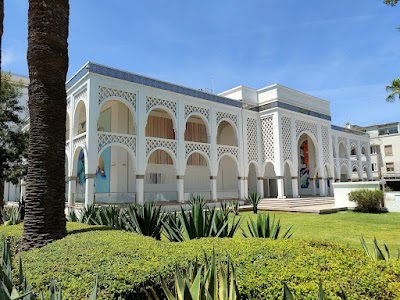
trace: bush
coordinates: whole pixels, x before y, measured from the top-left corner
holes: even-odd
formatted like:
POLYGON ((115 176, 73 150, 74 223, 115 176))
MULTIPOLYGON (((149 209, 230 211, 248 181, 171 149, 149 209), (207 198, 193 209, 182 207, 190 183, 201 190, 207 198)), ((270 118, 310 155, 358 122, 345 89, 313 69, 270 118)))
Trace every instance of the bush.
POLYGON ((87 299, 92 287, 94 275, 99 274, 99 299, 146 299, 145 288, 154 287, 157 292, 161 291, 160 275, 165 279, 170 288, 173 286, 173 276, 176 267, 183 269, 190 260, 202 260, 204 251, 210 256, 213 248, 222 258, 228 254, 232 259, 236 271, 238 288, 243 299, 283 299, 283 282, 286 282, 296 299, 313 299, 318 292, 319 279, 323 282, 326 299, 339 299, 342 287, 349 299, 399 299, 400 262, 393 260, 388 267, 378 262, 372 262, 362 251, 336 245, 332 243, 317 241, 275 240, 246 238, 227 239, 205 238, 176 243, 161 241, 127 232, 114 230, 104 230, 70 235, 63 239, 52 243, 42 248, 23 253, 23 258, 28 280, 34 290, 47 290, 48 279, 53 277, 62 288, 64 299, 87 299))
POLYGON ((373 213, 379 212, 384 195, 383 191, 378 189, 374 190, 364 189, 361 189, 350 192, 348 195, 350 201, 356 202, 357 206, 356 207, 357 210, 362 212, 373 213))

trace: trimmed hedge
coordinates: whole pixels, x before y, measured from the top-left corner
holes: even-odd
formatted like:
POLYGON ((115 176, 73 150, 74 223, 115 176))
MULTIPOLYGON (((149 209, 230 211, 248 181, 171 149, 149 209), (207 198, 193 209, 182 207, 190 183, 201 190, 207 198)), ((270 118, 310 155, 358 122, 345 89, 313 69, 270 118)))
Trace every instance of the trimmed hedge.
MULTIPOLYGON (((0 237, 4 235, 11 244, 11 250, 14 255, 20 251, 23 231, 23 224, 19 224, 17 225, 11 225, 7 226, 1 225, 0 228, 0 237)), ((97 230, 102 229, 106 229, 101 226, 91 226, 84 224, 72 222, 67 222, 67 228, 68 234, 73 234, 82 232, 96 229, 97 230)), ((2 251, 2 246, 0 242, 0 251, 2 251)))
POLYGON ((322 241, 277 240, 250 238, 224 239, 206 238, 178 243, 161 241, 127 232, 112 230, 102 230, 69 235, 42 248, 23 253, 23 260, 28 280, 34 290, 46 289, 50 278, 55 278, 58 286, 62 287, 64 299, 86 299, 90 293, 96 274, 99 274, 99 299, 146 299, 142 288, 153 286, 160 288, 160 276, 172 282, 175 266, 186 266, 189 260, 202 257, 204 250, 210 255, 214 246, 217 253, 224 255, 229 253, 235 266, 239 289, 244 299, 261 299, 282 298, 284 280, 297 298, 306 299, 316 299, 319 279, 322 279, 327 299, 337 299, 342 287, 349 299, 398 299, 400 295, 400 261, 374 263, 361 251, 322 241))

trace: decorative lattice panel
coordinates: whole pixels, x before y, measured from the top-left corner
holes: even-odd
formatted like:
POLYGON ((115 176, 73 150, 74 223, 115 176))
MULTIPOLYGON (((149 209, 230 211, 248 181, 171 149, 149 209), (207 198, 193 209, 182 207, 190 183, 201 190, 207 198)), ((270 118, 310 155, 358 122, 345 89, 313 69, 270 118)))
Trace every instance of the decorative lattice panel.
POLYGON ((216 124, 218 124, 221 120, 226 119, 231 120, 238 128, 238 122, 237 115, 231 113, 218 111, 216 114, 216 124))
POLYGON ((189 142, 185 142, 185 156, 186 160, 193 152, 201 152, 205 154, 209 159, 210 157, 210 145, 205 143, 189 142))
POLYGON ((360 148, 362 155, 367 155, 368 151, 370 151, 369 148, 369 146, 367 142, 362 142, 361 145, 361 150, 360 148), (362 150, 363 148, 365 152, 363 153, 362 154, 362 150))
POLYGON ((252 118, 247 118, 247 140, 248 158, 248 162, 253 161, 259 162, 258 161, 258 149, 257 144, 258 146, 257 139, 257 120, 252 118))
POLYGON ((351 164, 352 170, 355 166, 358 170, 358 161, 356 160, 351 160, 351 164))
POLYGON ((273 117, 268 117, 266 118, 261 120, 262 137, 263 153, 263 160, 266 161, 270 161, 274 162, 275 160, 274 138, 273 119, 273 117))
POLYGON ((347 150, 347 138, 343 137, 338 137, 337 140, 338 145, 340 142, 343 142, 346 147, 347 150))
POLYGON ((69 96, 67 99, 67 111, 70 112, 71 103, 71 99, 69 96))
POLYGON ((348 165, 348 159, 344 158, 339 158, 339 164, 341 167, 344 163, 347 167, 348 165))
POLYGON ((209 122, 210 120, 210 109, 192 105, 185 105, 185 120, 189 115, 194 114, 198 114, 204 116, 209 122))
POLYGON ((219 145, 217 147, 217 161, 218 159, 218 162, 222 155, 228 153, 234 156, 238 162, 238 147, 233 146, 219 145))
POLYGON ((83 134, 77 137, 73 140, 73 151, 74 153, 76 149, 78 148, 76 147, 80 147, 85 148, 86 146, 86 133, 83 134))
POLYGON ((106 99, 110 97, 118 97, 124 99, 133 106, 133 107, 136 112, 136 94, 134 93, 128 92, 121 90, 100 86, 99 89, 98 101, 99 105, 106 99))
POLYGON ((149 155, 154 149, 158 149, 162 150, 163 149, 167 149, 171 151, 174 155, 176 158, 177 154, 177 141, 175 140, 164 139, 154 138, 146 138, 146 156, 149 157, 149 155))
POLYGON ((119 134, 102 133, 98 133, 98 152, 99 152, 105 147, 111 144, 121 144, 126 146, 133 151, 133 152, 136 156, 136 138, 135 136, 119 134))
POLYGON ((65 150, 68 154, 70 150, 70 142, 68 141, 66 141, 66 142, 65 150))
POLYGON ((75 108, 77 104, 80 100, 83 100, 86 104, 87 102, 87 90, 86 88, 74 94, 74 98, 75 108))
POLYGON ((358 147, 358 141, 354 139, 350 139, 350 149, 357 149, 357 151, 359 150, 358 147))
POLYGON ((324 126, 322 126, 321 131, 322 138, 322 142, 323 158, 324 164, 329 163, 330 159, 329 145, 329 134, 328 127, 324 126))
POLYGON ((282 139, 283 155, 283 161, 287 160, 292 161, 292 151, 291 130, 291 119, 288 117, 283 116, 281 120, 282 139))
POLYGON ((158 106, 165 107, 172 111, 172 112, 176 118, 177 114, 177 106, 176 102, 166 100, 147 96, 146 99, 146 113, 148 113, 153 107, 158 106))
POLYGON ((316 124, 315 124, 300 120, 296 120, 296 137, 298 138, 302 132, 303 133, 305 131, 311 132, 314 136, 317 141, 318 141, 317 126, 316 124))

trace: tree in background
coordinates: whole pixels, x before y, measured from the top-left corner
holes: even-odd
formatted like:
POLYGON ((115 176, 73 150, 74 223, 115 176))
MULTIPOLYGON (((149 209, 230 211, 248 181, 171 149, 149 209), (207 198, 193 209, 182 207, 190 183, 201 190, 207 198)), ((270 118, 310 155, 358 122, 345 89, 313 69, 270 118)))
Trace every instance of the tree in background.
MULTIPOLYGON (((386 101, 390 102, 394 102, 396 100, 396 96, 398 96, 400 100, 400 78, 399 78, 392 80, 392 85, 388 86, 386 86, 386 91, 391 93, 386 99, 386 101)), ((386 5, 395 6, 398 2, 398 0, 384 0, 384 2, 386 5)), ((400 30, 400 27, 397 28, 400 30)))
POLYGON ((385 99, 389 102, 394 102, 396 99, 396 95, 399 100, 400 100, 400 78, 399 78, 392 80, 392 85, 386 87, 386 91, 389 92, 391 92, 389 96, 385 99))
POLYGON ((0 205, 3 206, 4 185, 4 181, 9 181, 15 184, 26 174, 26 166, 25 161, 28 142, 28 133, 20 131, 23 123, 19 113, 23 110, 23 107, 19 105, 19 99, 21 95, 21 87, 10 82, 11 76, 10 74, 2 74, 0 94, 0 205))
POLYGON ((68 68, 68 48, 69 0, 29 0, 28 23, 28 51, 27 55, 30 81, 29 90, 30 138, 28 152, 28 170, 26 182, 26 189, 24 229, 22 240, 22 251, 43 246, 66 235, 65 200, 65 172, 66 92, 65 85, 68 68))

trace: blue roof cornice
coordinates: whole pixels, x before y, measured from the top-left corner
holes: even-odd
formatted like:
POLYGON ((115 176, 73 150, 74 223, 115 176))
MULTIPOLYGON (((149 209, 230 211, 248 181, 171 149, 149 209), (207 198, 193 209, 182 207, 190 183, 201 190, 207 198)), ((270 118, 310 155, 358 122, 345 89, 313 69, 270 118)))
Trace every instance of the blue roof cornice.
POLYGON ((74 75, 67 83, 67 88, 71 87, 89 72, 109 77, 127 81, 134 83, 156 88, 193 97, 211 101, 235 107, 242 107, 242 103, 238 101, 190 88, 185 87, 170 83, 151 78, 136 74, 89 62, 74 75))

